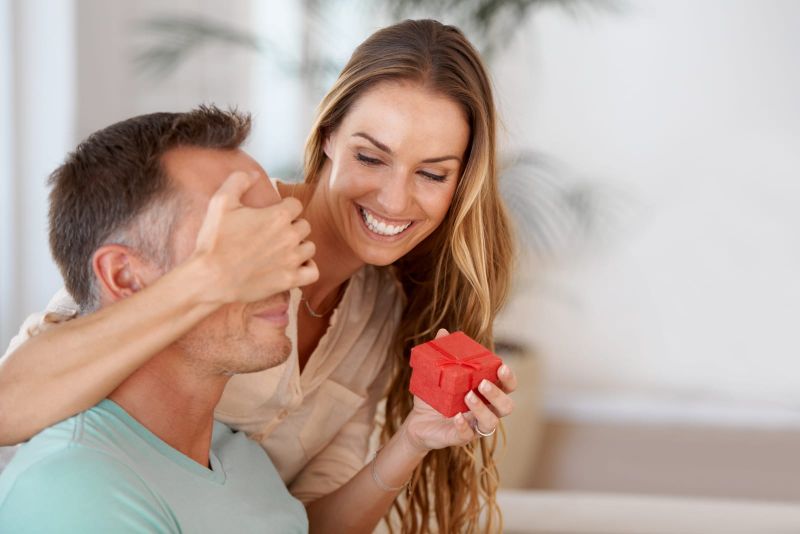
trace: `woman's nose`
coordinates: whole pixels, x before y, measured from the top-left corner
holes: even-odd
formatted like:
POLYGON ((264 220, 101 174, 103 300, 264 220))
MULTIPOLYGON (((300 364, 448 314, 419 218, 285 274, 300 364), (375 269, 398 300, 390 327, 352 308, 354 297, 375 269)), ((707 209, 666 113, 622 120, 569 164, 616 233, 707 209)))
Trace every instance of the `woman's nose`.
POLYGON ((404 172, 396 172, 385 182, 378 193, 377 200, 383 211, 386 216, 401 218, 408 215, 408 208, 412 194, 413 180, 404 172))

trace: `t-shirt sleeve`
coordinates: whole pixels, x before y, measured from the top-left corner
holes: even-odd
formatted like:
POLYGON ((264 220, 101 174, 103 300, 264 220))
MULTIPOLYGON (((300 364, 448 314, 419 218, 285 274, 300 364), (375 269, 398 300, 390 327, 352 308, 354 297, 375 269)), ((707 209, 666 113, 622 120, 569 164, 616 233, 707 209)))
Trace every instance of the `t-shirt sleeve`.
POLYGON ((180 533, 180 527, 164 501, 148 487, 134 471, 121 462, 101 452, 72 447, 37 462, 18 475, 5 499, 0 506, 0 532, 29 533, 76 532, 87 533, 180 533))

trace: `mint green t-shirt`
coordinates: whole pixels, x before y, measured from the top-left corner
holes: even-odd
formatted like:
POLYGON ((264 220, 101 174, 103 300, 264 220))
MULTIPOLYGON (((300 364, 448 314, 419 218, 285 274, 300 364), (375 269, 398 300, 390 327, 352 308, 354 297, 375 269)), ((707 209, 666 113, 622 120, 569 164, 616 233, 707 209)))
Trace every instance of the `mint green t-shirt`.
POLYGON ((268 456, 260 446, 217 421, 214 426, 209 469, 169 446, 112 401, 106 399, 94 407, 45 430, 23 445, 0 476, 0 532, 27 533, 125 533, 129 532, 164 533, 235 533, 266 532, 285 533, 308 532, 307 518, 303 505, 289 494, 268 456))

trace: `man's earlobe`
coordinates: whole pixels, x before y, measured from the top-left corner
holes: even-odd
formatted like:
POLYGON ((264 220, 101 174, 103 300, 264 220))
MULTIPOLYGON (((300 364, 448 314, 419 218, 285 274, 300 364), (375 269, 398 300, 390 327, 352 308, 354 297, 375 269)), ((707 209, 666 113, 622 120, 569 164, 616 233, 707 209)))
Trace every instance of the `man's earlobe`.
POLYGON ((120 245, 106 245, 96 251, 93 258, 93 270, 101 288, 104 300, 112 302, 126 298, 141 290, 145 285, 142 277, 144 265, 128 248, 120 245))

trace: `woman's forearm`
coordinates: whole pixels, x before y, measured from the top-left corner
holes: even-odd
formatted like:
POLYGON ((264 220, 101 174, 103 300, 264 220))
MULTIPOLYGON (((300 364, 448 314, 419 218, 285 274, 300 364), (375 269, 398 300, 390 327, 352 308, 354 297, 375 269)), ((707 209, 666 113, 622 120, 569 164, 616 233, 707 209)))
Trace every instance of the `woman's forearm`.
MULTIPOLYGON (((469 411, 450 417, 445 417, 420 398, 414 396, 414 405, 398 431, 379 452, 375 459, 338 490, 307 505, 307 510, 311 532, 356 532, 370 533, 389 509, 399 492, 429 451, 449 447, 463 446, 476 439, 480 435, 487 436, 493 434, 499 423, 499 419, 513 412, 513 402, 508 394, 515 390, 517 385, 516 376, 505 364, 498 369, 498 384, 483 379, 477 388, 488 402, 484 403, 472 390, 463 398, 469 411)), ((447 330, 441 329, 436 334, 437 339, 448 335, 447 330)))
POLYGON ((310 231, 308 223, 300 217, 302 206, 296 199, 286 199, 266 207, 248 207, 245 194, 260 183, 263 177, 234 171, 213 196, 198 234, 194 253, 142 291, 97 312, 50 329, 30 339, 0 363, 0 444, 14 444, 29 438, 46 427, 91 407, 109 394, 146 361, 178 338, 221 305, 232 302, 253 302, 317 280, 318 272, 312 258, 315 250, 313 243, 304 241, 310 231))
POLYGON ((61 324, 31 338, 0 363, 0 445, 14 444, 28 439, 46 427, 91 407, 104 398, 153 355, 161 351, 222 304, 209 301, 204 285, 197 283, 205 278, 203 260, 193 258, 163 276, 151 286, 128 298, 96 312, 61 324))
POLYGON ((399 431, 391 438, 372 461, 344 485, 335 491, 309 504, 307 510, 311 533, 336 533, 340 532, 355 533, 371 533, 379 522, 386 514, 397 496, 428 451, 409 441, 404 424, 399 431))

